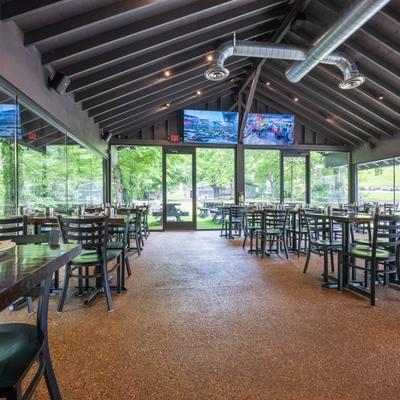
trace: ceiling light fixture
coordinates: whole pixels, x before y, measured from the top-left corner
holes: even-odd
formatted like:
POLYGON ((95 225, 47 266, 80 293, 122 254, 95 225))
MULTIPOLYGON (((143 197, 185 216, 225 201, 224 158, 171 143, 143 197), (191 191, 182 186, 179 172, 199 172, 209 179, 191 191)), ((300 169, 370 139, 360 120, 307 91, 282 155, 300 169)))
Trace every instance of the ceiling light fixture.
POLYGON ((171 71, 169 70, 165 70, 164 73, 165 78, 166 77, 170 77, 171 75, 171 71))
POLYGON ((202 95, 202 91, 201 90, 197 90, 196 93, 199 97, 200 96, 202 95))
POLYGON ((295 96, 294 98, 293 96, 293 101, 298 102, 299 101, 299 97, 295 96))
POLYGON ((211 62, 212 60, 213 62, 213 58, 214 59, 212 55, 210 54, 211 55, 207 55, 207 61, 211 62))
POLYGON ((270 80, 269 82, 268 80, 265 84, 266 86, 270 86, 271 84, 270 80))

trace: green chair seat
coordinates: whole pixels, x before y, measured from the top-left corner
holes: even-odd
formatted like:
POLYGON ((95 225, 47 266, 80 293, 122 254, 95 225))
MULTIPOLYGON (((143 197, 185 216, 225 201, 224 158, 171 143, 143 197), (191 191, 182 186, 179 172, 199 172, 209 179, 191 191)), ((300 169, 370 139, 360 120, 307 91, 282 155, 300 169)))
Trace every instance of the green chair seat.
POLYGON ((16 385, 26 372, 43 346, 44 340, 43 334, 39 331, 37 327, 33 325, 16 323, 10 324, 0 324, 0 387, 8 387, 16 385))
POLYGON ((313 243, 319 246, 324 247, 340 247, 342 244, 342 242, 337 240, 330 241, 329 239, 317 239, 319 240, 314 240, 313 243))
POLYGON ((117 242, 108 242, 107 245, 107 249, 112 250, 123 250, 123 249, 128 246, 123 244, 125 243, 119 241, 117 242))
MULTIPOLYGON (((83 250, 80 255, 74 258, 72 262, 72 264, 77 265, 95 265, 101 263, 102 259, 100 254, 93 250, 83 250)), ((120 249, 112 249, 108 251, 107 252, 107 261, 111 261, 112 260, 119 256, 121 252, 120 249)))
POLYGON ((266 232, 267 235, 278 235, 283 233, 283 229, 279 228, 274 228, 270 229, 267 229, 266 232))
MULTIPOLYGON (((348 255, 361 258, 368 259, 372 258, 372 248, 368 246, 359 245, 361 246, 356 246, 351 249, 351 250, 345 253, 348 254, 348 255)), ((389 260, 394 259, 395 255, 389 251, 381 249, 377 249, 377 251, 376 255, 378 260, 389 260)))

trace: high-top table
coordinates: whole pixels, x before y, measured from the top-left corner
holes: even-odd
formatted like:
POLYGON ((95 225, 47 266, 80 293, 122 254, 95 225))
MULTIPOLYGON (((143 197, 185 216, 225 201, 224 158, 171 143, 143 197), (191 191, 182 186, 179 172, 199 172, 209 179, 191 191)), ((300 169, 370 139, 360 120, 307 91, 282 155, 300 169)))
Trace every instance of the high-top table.
POLYGON ((44 372, 49 388, 50 396, 52 400, 58 400, 62 398, 58 387, 49 352, 47 331, 49 294, 53 275, 56 271, 80 254, 81 250, 81 246, 76 244, 48 245, 40 245, 28 244, 26 245, 18 245, 14 248, 6 251, 0 254, 0 311, 1 311, 39 285, 41 285, 41 294, 39 306, 37 323, 44 336, 43 356, 45 368, 44 372))
MULTIPOLYGON (((354 222, 358 224, 367 223, 373 221, 373 217, 371 214, 363 213, 333 213, 332 215, 322 214, 333 221, 342 224, 342 248, 347 251, 350 250, 352 244, 351 239, 351 226, 354 222)), ((343 260, 343 284, 345 288, 348 284, 348 256, 344 255, 343 260)), ((328 288, 338 288, 337 282, 324 284, 328 288)), ((307 213, 307 216, 314 217, 322 216, 321 214, 315 213, 307 213)))

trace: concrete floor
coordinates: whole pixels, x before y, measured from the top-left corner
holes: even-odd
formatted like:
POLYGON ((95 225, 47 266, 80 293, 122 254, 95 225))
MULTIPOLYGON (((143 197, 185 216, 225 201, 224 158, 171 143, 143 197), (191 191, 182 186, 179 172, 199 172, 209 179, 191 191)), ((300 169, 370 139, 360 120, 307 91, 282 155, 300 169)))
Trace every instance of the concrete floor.
MULTIPOLYGON (((297 399, 375 399, 384 400, 399 399, 400 385, 398 377, 400 365, 400 292, 385 288, 379 290, 380 301, 375 309, 370 308, 367 301, 350 293, 339 293, 321 288, 321 259, 313 257, 308 274, 301 273, 305 257, 291 256, 289 262, 274 255, 263 260, 242 250, 241 242, 220 238, 217 232, 170 232, 151 234, 141 257, 131 256, 135 274, 127 281, 128 293, 120 296, 114 295, 115 312, 107 313, 105 298, 101 298, 90 308, 82 306, 83 299, 70 294, 63 315, 55 314, 56 299, 52 300, 50 315, 50 347, 63 398, 67 400, 108 399, 160 399, 165 400, 216 399, 297 399)), ((1 320, 35 321, 23 311, 10 315, 5 311, 0 316, 1 320)), ((34 399, 48 399, 42 382, 34 399)))

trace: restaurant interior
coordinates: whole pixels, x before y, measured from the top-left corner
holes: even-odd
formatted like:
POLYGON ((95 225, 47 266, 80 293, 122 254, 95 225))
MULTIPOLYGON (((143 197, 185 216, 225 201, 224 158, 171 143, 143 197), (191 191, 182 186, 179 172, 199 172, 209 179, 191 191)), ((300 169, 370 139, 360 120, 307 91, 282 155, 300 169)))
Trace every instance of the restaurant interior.
POLYGON ((400 368, 400 177, 400 0, 0 0, 0 397, 9 400, 77 399, 244 400, 399 399, 396 371, 400 368))

